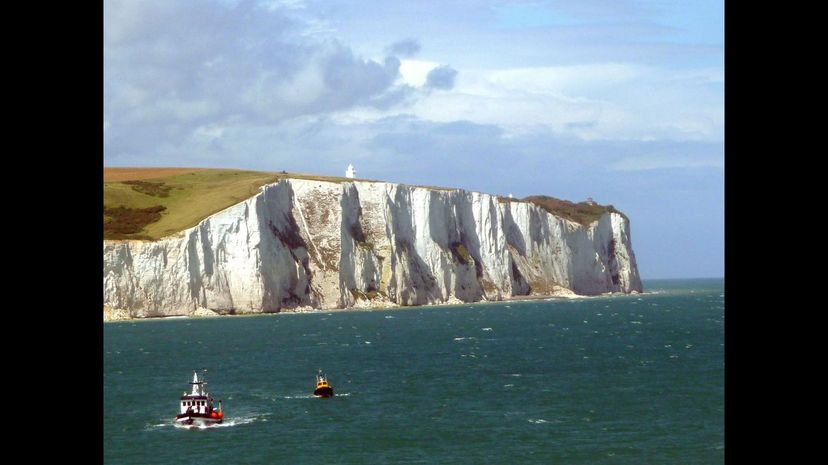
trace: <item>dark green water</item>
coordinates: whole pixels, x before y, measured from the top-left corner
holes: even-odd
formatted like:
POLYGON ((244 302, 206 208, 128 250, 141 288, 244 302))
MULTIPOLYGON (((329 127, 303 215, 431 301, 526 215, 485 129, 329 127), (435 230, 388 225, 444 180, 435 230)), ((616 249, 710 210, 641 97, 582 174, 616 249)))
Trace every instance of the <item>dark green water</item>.
POLYGON ((646 295, 399 309, 379 311, 140 321, 104 324, 104 459, 107 464, 491 464, 715 464, 724 462, 724 293, 722 280, 645 281, 646 295), (208 368, 209 391, 224 403, 225 425, 192 431, 172 426, 181 393, 186 390, 194 369, 208 368), (328 399, 312 398, 316 368, 323 368, 338 396, 328 399))

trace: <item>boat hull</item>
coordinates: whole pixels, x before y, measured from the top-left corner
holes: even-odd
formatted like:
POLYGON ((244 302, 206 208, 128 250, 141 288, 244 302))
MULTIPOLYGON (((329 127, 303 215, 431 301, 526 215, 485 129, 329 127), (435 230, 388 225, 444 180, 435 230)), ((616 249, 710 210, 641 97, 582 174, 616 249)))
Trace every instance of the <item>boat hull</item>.
POLYGON ((209 416, 187 415, 180 415, 175 418, 175 423, 180 425, 193 426, 210 426, 214 425, 221 424, 224 418, 217 418, 209 416))
POLYGON ((329 387, 320 387, 322 388, 318 388, 314 391, 314 395, 320 397, 330 397, 334 396, 333 388, 329 387))

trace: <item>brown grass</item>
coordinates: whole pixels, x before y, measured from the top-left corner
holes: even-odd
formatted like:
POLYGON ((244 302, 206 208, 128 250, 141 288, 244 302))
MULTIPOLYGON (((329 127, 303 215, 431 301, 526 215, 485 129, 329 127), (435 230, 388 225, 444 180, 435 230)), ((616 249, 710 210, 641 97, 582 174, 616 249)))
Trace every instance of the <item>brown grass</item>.
POLYGON ((623 213, 615 209, 613 205, 602 205, 596 204, 592 205, 585 202, 575 203, 546 196, 530 196, 520 200, 530 202, 539 206, 552 214, 586 226, 597 220, 604 214, 608 212, 613 212, 621 214, 625 219, 626 217, 623 213))
POLYGON ((131 186, 131 188, 135 191, 146 195, 160 197, 169 197, 169 191, 173 188, 162 182, 151 182, 135 180, 130 181, 124 181, 123 183, 131 186))
POLYGON ((140 239, 147 239, 147 235, 134 236, 138 233, 148 224, 158 221, 166 207, 158 205, 147 208, 140 208, 110 207, 104 206, 103 212, 104 216, 104 233, 106 238, 113 239, 125 239, 129 238, 140 239))
POLYGON ((143 168, 121 167, 104 167, 104 182, 120 182, 160 178, 190 173, 193 172, 206 170, 206 168, 177 168, 173 167, 165 168, 143 168))

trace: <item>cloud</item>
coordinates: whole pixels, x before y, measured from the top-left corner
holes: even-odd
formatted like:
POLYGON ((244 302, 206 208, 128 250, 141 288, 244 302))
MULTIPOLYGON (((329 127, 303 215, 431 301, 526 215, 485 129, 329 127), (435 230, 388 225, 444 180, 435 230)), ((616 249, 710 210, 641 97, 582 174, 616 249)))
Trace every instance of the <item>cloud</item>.
POLYGON ((400 72, 404 81, 410 85, 419 87, 425 85, 428 73, 435 68, 439 66, 439 62, 417 60, 405 59, 401 61, 400 72))
POLYGON ((302 10, 307 8, 305 0, 260 0, 259 4, 263 7, 270 11, 274 11, 279 9, 294 10, 302 10))
POLYGON ((428 73, 426 81, 426 87, 445 90, 451 90, 454 86, 455 78, 459 72, 447 65, 442 65, 433 69, 428 73))
POLYGON ((612 163, 607 168, 616 171, 637 171, 671 169, 704 168, 708 167, 717 168, 723 168, 724 164, 724 159, 722 155, 716 153, 700 155, 680 154, 663 153, 657 154, 640 155, 628 157, 612 163))
MULTIPOLYGON (((511 133, 518 133, 540 126, 556 133, 586 140, 673 140, 722 141, 724 132, 723 89, 723 72, 719 69, 671 70, 628 63, 599 63, 586 65, 499 69, 465 69, 456 76, 450 92, 433 92, 411 103, 408 111, 423 119, 442 122, 466 120, 481 124, 496 124, 511 133)), ((412 83, 427 69, 426 62, 404 62, 400 70, 405 80, 412 83)), ((436 74, 439 68, 428 71, 436 74)))
POLYGON ((213 3, 150 1, 135 2, 114 0, 104 3, 104 118, 119 123, 106 129, 105 154, 109 157, 127 153, 149 155, 157 151, 161 140, 172 146, 183 143, 198 129, 212 125, 274 124, 297 117, 327 114, 362 106, 387 109, 411 95, 409 86, 397 82, 400 76, 400 62, 395 56, 379 61, 359 57, 350 47, 333 40, 320 41, 303 35, 307 25, 297 18, 287 16, 283 7, 295 8, 302 2, 280 2, 261 5, 255 2, 213 3))
POLYGON ((420 51, 421 47, 418 41, 415 39, 408 38, 397 42, 393 44, 389 47, 389 52, 394 55, 402 57, 410 57, 416 55, 420 51))

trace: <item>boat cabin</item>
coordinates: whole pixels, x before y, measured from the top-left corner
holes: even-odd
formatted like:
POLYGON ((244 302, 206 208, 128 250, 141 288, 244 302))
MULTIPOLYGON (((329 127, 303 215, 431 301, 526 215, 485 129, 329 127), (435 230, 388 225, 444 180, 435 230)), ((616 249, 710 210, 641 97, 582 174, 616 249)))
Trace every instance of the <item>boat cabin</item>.
POLYGON ((205 387, 207 383, 203 381, 199 381, 195 371, 193 379, 191 383, 192 389, 190 393, 184 392, 181 398, 180 413, 183 414, 210 414, 213 410, 213 399, 208 394, 205 387))

